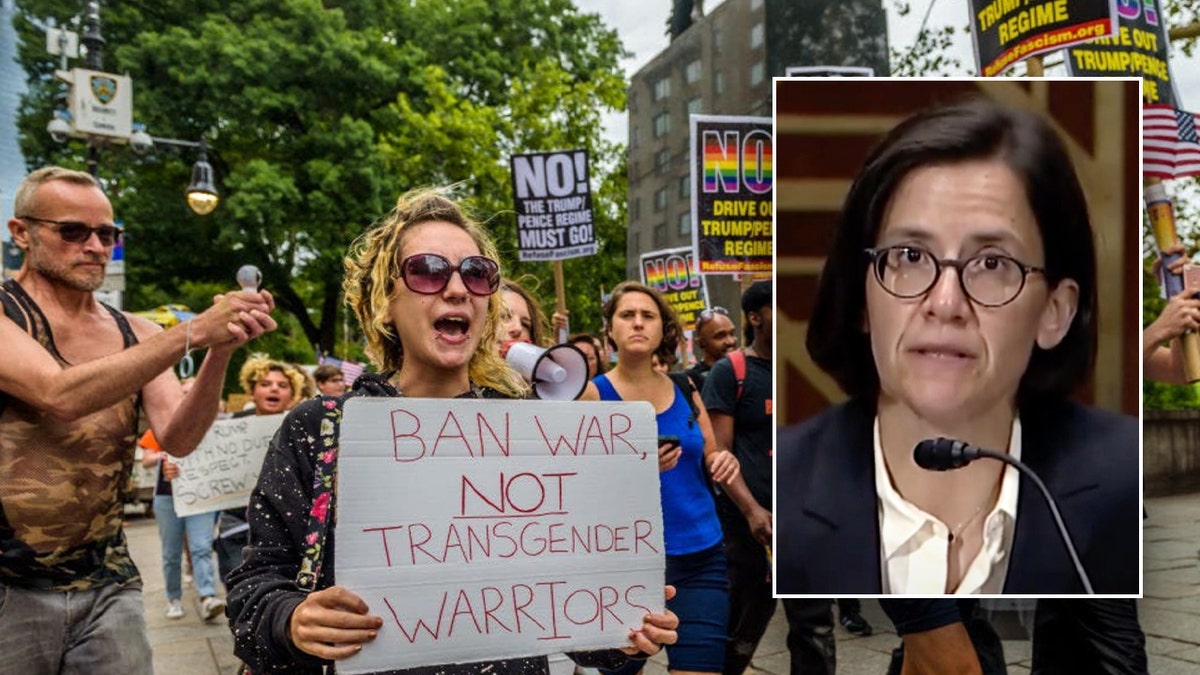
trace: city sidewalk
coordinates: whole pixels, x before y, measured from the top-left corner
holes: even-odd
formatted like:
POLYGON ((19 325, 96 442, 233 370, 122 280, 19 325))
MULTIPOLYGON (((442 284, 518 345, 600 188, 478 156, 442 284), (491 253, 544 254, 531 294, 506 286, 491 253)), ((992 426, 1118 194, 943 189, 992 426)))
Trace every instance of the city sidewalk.
MULTIPOLYGON (((1139 605, 1146 638, 1152 675, 1182 675, 1200 672, 1200 493, 1148 500, 1145 535, 1144 598, 1139 605)), ((132 553, 145 583, 145 607, 157 675, 232 675, 236 670, 231 634, 223 618, 208 626, 199 619, 192 586, 184 586, 186 616, 176 621, 165 618, 165 590, 161 571, 159 538, 153 520, 133 517, 126 525, 132 553)), ((837 675, 883 675, 893 649, 899 641, 876 601, 866 600, 862 610, 874 628, 874 635, 864 638, 852 636, 837 625, 837 675)), ((1030 612, 999 611, 992 617, 1005 639, 1004 646, 1012 675, 1029 673, 1030 642, 1021 634, 1031 626, 1032 616, 1030 612)), ((786 624, 779 609, 753 661, 752 670, 769 675, 789 675, 789 662, 785 644, 786 624)), ((646 675, 666 675, 665 658, 657 655, 645 669, 646 675)))

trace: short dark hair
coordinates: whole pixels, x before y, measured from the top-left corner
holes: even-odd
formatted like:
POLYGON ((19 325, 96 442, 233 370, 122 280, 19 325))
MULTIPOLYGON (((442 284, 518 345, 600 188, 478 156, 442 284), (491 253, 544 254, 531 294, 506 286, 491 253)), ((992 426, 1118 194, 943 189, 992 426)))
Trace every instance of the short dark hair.
POLYGON ((614 288, 610 297, 603 307, 606 341, 612 349, 617 352, 617 347, 611 336, 612 321, 619 299, 630 292, 640 292, 650 297, 655 303, 659 311, 662 322, 662 340, 654 352, 662 363, 672 364, 677 361, 675 353, 682 335, 682 327, 674 310, 662 297, 659 292, 644 284, 632 281, 623 281, 614 288))
MULTIPOLYGON (((747 315, 752 312, 759 312, 763 307, 772 305, 772 280, 763 280, 751 284, 743 293, 741 299, 741 306, 743 313, 747 315)), ((746 315, 743 329, 746 345, 754 341, 754 327, 746 315)))
POLYGON ((331 364, 321 364, 313 372, 314 379, 319 383, 323 383, 337 376, 342 376, 343 374, 340 368, 331 364))
POLYGON ((589 333, 578 333, 570 335, 567 341, 572 344, 585 344, 589 345, 596 355, 597 363, 597 373, 600 374, 607 372, 607 365, 603 357, 603 353, 602 344, 599 338, 589 333))
POLYGON ((915 113, 894 128, 868 158, 846 196, 829 255, 821 275, 806 342, 810 357, 851 396, 876 398, 881 384, 867 334, 863 333, 868 259, 863 250, 875 246, 883 215, 897 184, 915 168, 993 158, 1004 162, 1019 178, 1036 221, 1045 253, 1045 277, 1051 289, 1066 278, 1079 284, 1078 310, 1064 339, 1049 351, 1036 346, 1019 385, 1018 401, 1044 396, 1064 398, 1089 377, 1094 362, 1097 337, 1096 269, 1093 237, 1085 196, 1064 144, 1047 121, 1032 111, 1006 107, 981 96, 915 113))

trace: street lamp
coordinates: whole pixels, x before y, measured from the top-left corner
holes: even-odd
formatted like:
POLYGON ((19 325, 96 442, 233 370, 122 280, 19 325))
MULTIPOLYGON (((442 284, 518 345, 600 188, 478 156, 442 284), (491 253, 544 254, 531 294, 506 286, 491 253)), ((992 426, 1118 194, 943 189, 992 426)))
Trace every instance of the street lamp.
POLYGON ((215 209, 219 201, 212 165, 207 160, 207 148, 205 138, 197 142, 149 136, 143 125, 131 122, 132 106, 132 83, 129 77, 102 73, 102 53, 105 41, 100 32, 99 0, 90 0, 86 3, 85 32, 81 40, 87 51, 87 69, 67 70, 68 44, 72 35, 67 31, 55 32, 58 42, 50 41, 51 53, 62 54, 62 68, 55 75, 69 86, 64 97, 70 108, 60 104, 46 128, 54 142, 65 143, 72 137, 86 139, 88 146, 87 169, 95 177, 98 173, 99 146, 109 143, 128 143, 136 153, 143 154, 153 149, 156 143, 182 147, 198 148, 198 159, 193 166, 192 179, 185 193, 189 207, 198 215, 206 215, 215 209))
POLYGON ((152 150, 157 144, 198 149, 198 158, 192 169, 192 178, 185 192, 187 202, 192 211, 199 215, 208 215, 218 206, 220 196, 215 184, 212 165, 208 162, 206 140, 202 137, 199 142, 194 142, 176 139, 151 136, 140 123, 135 123, 129 139, 130 147, 138 154, 144 154, 152 150))

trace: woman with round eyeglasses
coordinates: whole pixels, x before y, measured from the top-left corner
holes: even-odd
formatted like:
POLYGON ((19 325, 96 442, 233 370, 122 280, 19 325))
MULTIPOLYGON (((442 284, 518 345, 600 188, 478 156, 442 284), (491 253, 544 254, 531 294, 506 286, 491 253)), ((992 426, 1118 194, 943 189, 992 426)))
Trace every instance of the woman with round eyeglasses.
MULTIPOLYGON (((339 398, 324 397, 305 400, 290 413, 270 447, 248 509, 251 535, 244 562, 231 576, 227 610, 235 636, 235 653, 255 672, 319 673, 333 662, 354 655, 383 627, 381 607, 370 607, 357 595, 335 583, 332 529, 323 541, 322 564, 312 592, 302 591, 297 580, 308 549, 319 545, 318 530, 309 531, 309 514, 334 519, 338 501, 330 486, 313 487, 318 465, 331 472, 337 458, 320 439, 332 430, 330 417, 351 397, 518 398, 524 391, 518 375, 503 363, 494 345, 502 303, 496 293, 501 284, 496 248, 480 225, 439 192, 429 190, 402 196, 393 212, 354 242, 346 260, 345 295, 366 336, 368 356, 383 372, 359 376, 352 391, 339 398)), ((647 615, 641 627, 630 631, 628 647, 573 655, 583 665, 612 667, 624 663, 629 655, 650 655, 675 638, 675 617, 670 612, 647 615)), ((549 672, 545 657, 448 665, 436 669, 447 674, 535 675, 549 672)))
POLYGON ((1138 593, 1140 520, 1137 420, 1073 403, 1071 397, 1090 377, 1096 351, 1096 263, 1087 203, 1065 147, 1052 127, 1037 114, 977 99, 920 112, 898 125, 873 152, 849 190, 820 283, 807 335, 808 355, 848 393, 850 400, 777 435, 777 592, 791 594, 1082 594, 1088 581, 1097 593, 1138 593), (986 458, 946 472, 922 468, 913 457, 918 442, 943 437, 1006 454, 1034 468, 1054 496, 1085 573, 1080 575, 1038 487, 1011 465, 986 458))

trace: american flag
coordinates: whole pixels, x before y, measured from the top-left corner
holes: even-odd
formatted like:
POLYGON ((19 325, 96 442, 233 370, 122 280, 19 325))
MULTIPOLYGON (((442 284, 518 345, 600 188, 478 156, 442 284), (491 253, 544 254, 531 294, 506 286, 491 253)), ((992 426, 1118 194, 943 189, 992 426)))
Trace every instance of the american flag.
POLYGON ((364 365, 360 363, 347 360, 341 360, 334 357, 323 355, 318 355, 318 363, 324 365, 331 365, 338 366, 342 372, 345 383, 350 387, 364 371, 364 365))
POLYGON ((1143 175, 1162 178, 1173 178, 1200 175, 1200 139, 1197 134, 1195 115, 1164 104, 1150 104, 1143 107, 1143 175))

